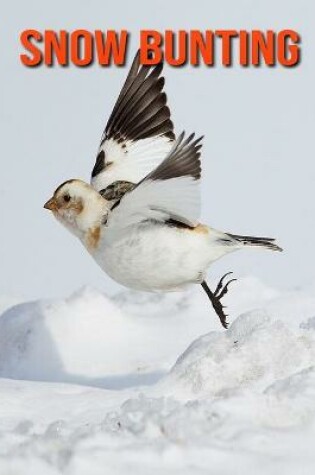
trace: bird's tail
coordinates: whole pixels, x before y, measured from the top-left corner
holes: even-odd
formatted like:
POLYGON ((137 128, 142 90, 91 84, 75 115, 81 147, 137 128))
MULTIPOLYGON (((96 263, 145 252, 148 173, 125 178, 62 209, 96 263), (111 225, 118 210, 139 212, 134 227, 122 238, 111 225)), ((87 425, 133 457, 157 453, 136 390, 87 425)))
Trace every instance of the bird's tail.
POLYGON ((227 235, 235 241, 241 243, 245 246, 254 246, 263 247, 274 251, 278 251, 282 252, 284 250, 276 244, 275 243, 275 239, 271 238, 263 237, 258 237, 248 236, 236 235, 227 233, 227 235))

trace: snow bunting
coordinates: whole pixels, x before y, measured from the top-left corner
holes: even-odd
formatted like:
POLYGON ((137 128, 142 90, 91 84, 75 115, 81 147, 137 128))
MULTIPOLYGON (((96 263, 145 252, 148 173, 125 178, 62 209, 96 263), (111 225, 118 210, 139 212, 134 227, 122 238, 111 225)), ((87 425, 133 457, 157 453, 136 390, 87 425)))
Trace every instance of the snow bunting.
POLYGON ((163 90, 164 80, 161 76, 162 64, 153 68, 141 65, 137 54, 106 127, 92 174, 91 185, 76 179, 67 181, 56 189, 53 196, 44 206, 81 241, 91 255, 104 271, 115 280, 126 287, 146 291, 169 291, 180 290, 190 284, 201 284, 208 296, 223 326, 227 327, 226 315, 221 300, 234 278, 225 282, 226 274, 220 281, 213 293, 205 281, 209 265, 224 255, 248 245, 281 251, 271 238, 242 236, 219 231, 199 222, 200 204, 199 184, 201 175, 200 153, 202 137, 195 140, 194 133, 185 139, 183 132, 176 141, 165 94, 163 90))

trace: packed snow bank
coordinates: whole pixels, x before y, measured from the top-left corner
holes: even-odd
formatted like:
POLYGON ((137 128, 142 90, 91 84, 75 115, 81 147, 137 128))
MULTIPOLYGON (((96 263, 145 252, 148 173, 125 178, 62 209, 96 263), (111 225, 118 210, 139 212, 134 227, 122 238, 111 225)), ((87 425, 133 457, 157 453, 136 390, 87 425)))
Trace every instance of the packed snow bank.
MULTIPOLYGON (((72 382, 103 387, 117 388, 154 382, 172 365, 179 354, 185 350, 192 340, 211 329, 221 330, 219 321, 201 288, 201 286, 186 293, 158 294, 124 292, 113 300, 94 290, 86 288, 76 293, 67 299, 58 301, 41 301, 20 304, 6 311, 0 319, 0 376, 10 378, 49 381, 72 382)), ((261 298, 267 299, 275 293, 252 280, 248 279, 238 285, 239 303, 243 300, 248 306, 253 297, 253 286, 261 298), (247 303, 243 294, 250 295, 247 303)), ((228 298, 237 292, 235 286, 228 298)))
MULTIPOLYGON (((99 292, 86 288, 65 300, 55 301, 42 301, 20 304, 6 311, 0 318, 0 376, 10 378, 48 381, 75 382, 103 387, 121 387, 153 382, 172 365, 176 357, 189 344, 191 340, 207 330, 213 316, 207 301, 204 302, 206 310, 198 320, 190 318, 189 294, 172 296, 155 295, 151 302, 149 294, 140 296, 141 302, 133 303, 139 310, 139 315, 125 312, 124 307, 131 308, 132 295, 123 295, 114 301, 99 292), (178 338, 174 341, 175 330, 178 338), (169 313, 163 316, 163 310, 169 313)), ((212 325, 218 323, 213 319, 212 325)))
MULTIPOLYGON (((265 310, 257 310, 243 314, 237 318, 226 332, 212 332, 200 338, 191 345, 178 360, 167 379, 167 385, 177 392, 184 394, 187 390, 188 397, 219 397, 224 394, 242 388, 263 389, 276 380, 287 377, 294 373, 309 367, 315 363, 314 333, 306 330, 289 328, 285 322, 277 319, 277 315, 265 310)), ((312 319, 300 325, 307 329, 312 319)))
POLYGON ((230 313, 236 317, 226 332, 221 328, 202 293, 194 290, 185 294, 173 294, 165 296, 126 292, 112 300, 97 292, 86 289, 64 301, 31 303, 15 306, 0 317, 0 375, 7 378, 34 379, 38 382, 0 379, 0 473, 44 475, 66 474, 71 475, 125 474, 188 475, 213 473, 225 475, 247 473, 263 474, 310 475, 314 473, 315 459, 313 444, 315 433, 315 306, 314 288, 281 293, 267 288, 253 279, 246 279, 236 284, 227 297, 230 313))

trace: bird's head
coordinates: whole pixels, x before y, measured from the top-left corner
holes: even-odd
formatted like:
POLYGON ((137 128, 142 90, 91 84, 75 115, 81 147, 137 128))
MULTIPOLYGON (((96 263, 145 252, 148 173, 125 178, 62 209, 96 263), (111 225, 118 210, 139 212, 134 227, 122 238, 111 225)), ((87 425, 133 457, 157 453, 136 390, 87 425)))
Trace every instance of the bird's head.
POLYGON ((79 237, 81 237, 86 233, 100 225, 107 215, 110 208, 108 203, 98 192, 85 182, 77 179, 73 179, 65 182, 56 189, 52 197, 45 203, 44 208, 50 210, 59 221, 73 233, 79 237))

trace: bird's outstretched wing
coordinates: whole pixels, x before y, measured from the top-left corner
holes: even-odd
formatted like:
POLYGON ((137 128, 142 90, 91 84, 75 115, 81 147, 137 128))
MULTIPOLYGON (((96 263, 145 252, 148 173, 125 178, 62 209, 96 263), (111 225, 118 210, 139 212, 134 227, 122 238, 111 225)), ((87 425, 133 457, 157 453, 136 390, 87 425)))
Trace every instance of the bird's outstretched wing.
POLYGON ((184 140, 184 132, 179 137, 166 159, 153 171, 146 176, 133 190, 126 194, 111 210, 106 225, 109 229, 105 232, 113 233, 113 237, 127 229, 129 226, 150 220, 164 222, 174 221, 192 227, 198 225, 200 210, 200 194, 199 185, 201 173, 200 152, 202 136, 194 141, 194 133, 184 140))
POLYGON ((107 199, 116 199, 122 196, 125 192, 133 188, 132 184, 137 184, 165 158, 171 149, 175 140, 173 123, 170 119, 170 111, 167 105, 167 96, 163 91, 164 79, 161 75, 163 67, 163 63, 153 66, 140 65, 140 52, 138 51, 135 57, 130 70, 109 119, 103 134, 97 155, 96 162, 92 172, 91 185, 107 199))

